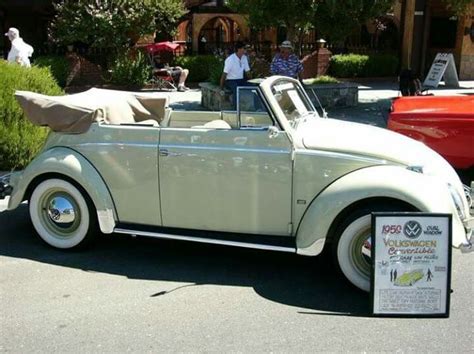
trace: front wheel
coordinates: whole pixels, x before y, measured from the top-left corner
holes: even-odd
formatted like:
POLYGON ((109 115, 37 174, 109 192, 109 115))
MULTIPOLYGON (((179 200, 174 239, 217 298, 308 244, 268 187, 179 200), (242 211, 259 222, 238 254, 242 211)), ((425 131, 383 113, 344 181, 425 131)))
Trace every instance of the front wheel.
POLYGON ((353 213, 346 218, 336 229, 335 238, 333 245, 333 256, 337 263, 338 268, 351 283, 360 289, 369 292, 370 290, 370 279, 372 263, 371 254, 371 235, 372 231, 371 226, 371 213, 377 211, 409 211, 409 207, 383 206, 364 208, 353 213))
POLYGON ((67 249, 83 247, 91 241, 96 232, 96 221, 91 204, 79 189, 69 182, 61 179, 48 179, 36 186, 31 196, 29 203, 30 216, 34 227, 41 239, 51 246, 62 249, 67 249))

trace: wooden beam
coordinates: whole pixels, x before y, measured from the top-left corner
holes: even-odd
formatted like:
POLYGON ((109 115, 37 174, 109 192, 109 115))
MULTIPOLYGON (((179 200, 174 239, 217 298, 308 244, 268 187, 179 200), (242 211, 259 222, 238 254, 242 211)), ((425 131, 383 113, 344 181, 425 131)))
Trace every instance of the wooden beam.
POLYGON ((404 22, 402 44, 402 55, 401 60, 402 64, 402 68, 406 68, 410 69, 411 65, 413 40, 414 22, 415 10, 415 4, 416 0, 405 0, 405 4, 403 18, 404 16, 404 22))

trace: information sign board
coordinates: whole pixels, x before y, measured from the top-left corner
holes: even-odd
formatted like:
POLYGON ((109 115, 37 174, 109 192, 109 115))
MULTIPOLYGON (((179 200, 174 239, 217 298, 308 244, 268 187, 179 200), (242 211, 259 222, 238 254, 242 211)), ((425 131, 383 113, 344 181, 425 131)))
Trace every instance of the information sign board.
POLYGON ((455 64, 454 58, 452 53, 438 53, 435 58, 427 76, 426 77, 423 83, 423 87, 432 87, 434 88, 438 86, 443 77, 446 85, 448 86, 459 87, 459 81, 456 69, 455 64))
POLYGON ((405 213, 372 213, 371 255, 372 259, 371 298, 373 314, 377 316, 444 317, 449 317, 451 269, 451 234, 451 214, 405 213))

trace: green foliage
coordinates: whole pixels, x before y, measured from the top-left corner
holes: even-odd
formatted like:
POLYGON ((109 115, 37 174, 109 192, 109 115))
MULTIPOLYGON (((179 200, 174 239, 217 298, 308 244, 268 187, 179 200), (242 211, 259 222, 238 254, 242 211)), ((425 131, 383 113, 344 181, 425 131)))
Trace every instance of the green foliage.
POLYGON ((473 0, 443 0, 446 4, 448 9, 449 9, 459 16, 468 15, 469 13, 469 7, 474 5, 474 4, 473 0))
POLYGON ((255 29, 260 30, 270 26, 276 27, 281 26, 286 26, 288 33, 288 39, 296 42, 298 32, 303 32, 313 27, 313 20, 316 14, 320 0, 228 0, 228 6, 240 13, 248 14, 248 21, 250 26, 255 29))
POLYGON ((34 59, 34 65, 40 67, 46 67, 50 69, 53 76, 61 87, 65 87, 68 75, 70 71, 69 62, 64 56, 52 55, 48 55, 46 56, 41 56, 34 59))
POLYGON ((208 81, 216 85, 220 85, 220 80, 223 72, 224 66, 224 62, 225 61, 221 60, 219 62, 214 65, 210 67, 210 72, 208 81))
MULTIPOLYGON (((180 66, 184 68, 189 70, 189 74, 188 79, 189 82, 199 82, 208 81, 211 77, 211 70, 214 74, 212 75, 215 76, 218 70, 215 68, 221 64, 221 60, 219 58, 209 55, 198 55, 196 56, 180 56, 175 58, 174 63, 175 66, 180 66)), ((222 74, 222 70, 220 73, 222 74)))
POLYGON ((336 77, 370 77, 393 76, 397 74, 399 62, 397 57, 393 55, 381 54, 371 55, 346 54, 342 55, 335 55, 331 58, 329 72, 336 77))
POLYGON ((61 95, 64 93, 57 84, 48 68, 41 68, 37 67, 27 68, 16 65, 8 64, 5 60, 0 60, 0 170, 23 169, 36 154, 43 144, 48 132, 47 128, 38 127, 31 124, 22 111, 14 96, 15 90, 26 90, 51 95, 61 95))
POLYGON ((133 53, 127 51, 117 56, 117 57, 112 64, 111 69, 111 78, 110 82, 114 84, 132 87, 141 87, 147 82, 150 77, 151 71, 150 65, 145 55, 140 51, 133 53))
POLYGON ((144 0, 140 1, 130 0, 57 0, 54 5, 56 14, 50 26, 50 31, 52 39, 59 44, 66 45, 79 41, 92 47, 105 48, 117 48, 124 47, 146 34, 150 34, 157 30, 173 33, 176 28, 178 19, 186 13, 182 0, 144 0))
POLYGON ((309 79, 304 80, 304 84, 307 85, 311 85, 330 84, 334 84, 339 83, 339 80, 331 76, 327 75, 324 75, 309 79))
POLYGON ((369 20, 377 17, 383 15, 388 12, 395 2, 394 0, 323 0, 320 4, 316 15, 314 19, 314 23, 321 37, 329 41, 344 41, 351 33, 355 29, 360 25, 365 23, 369 20))

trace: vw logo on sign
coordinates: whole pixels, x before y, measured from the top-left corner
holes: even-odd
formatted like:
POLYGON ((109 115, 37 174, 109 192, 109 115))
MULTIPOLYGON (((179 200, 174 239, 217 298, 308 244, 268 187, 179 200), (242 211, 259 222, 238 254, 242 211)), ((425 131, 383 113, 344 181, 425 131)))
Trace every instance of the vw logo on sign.
POLYGON ((417 221, 411 220, 404 224, 403 231, 403 232, 408 238, 413 239, 417 238, 421 235, 422 231, 422 229, 421 225, 417 221))

